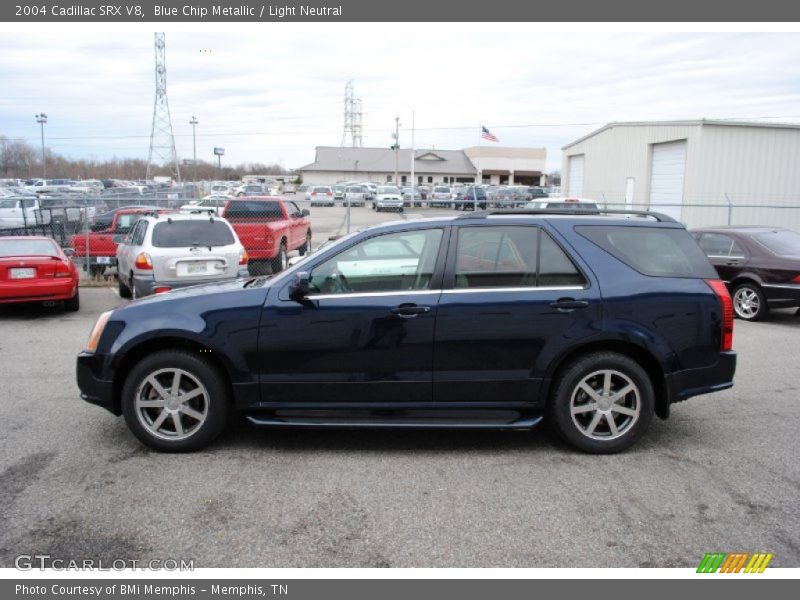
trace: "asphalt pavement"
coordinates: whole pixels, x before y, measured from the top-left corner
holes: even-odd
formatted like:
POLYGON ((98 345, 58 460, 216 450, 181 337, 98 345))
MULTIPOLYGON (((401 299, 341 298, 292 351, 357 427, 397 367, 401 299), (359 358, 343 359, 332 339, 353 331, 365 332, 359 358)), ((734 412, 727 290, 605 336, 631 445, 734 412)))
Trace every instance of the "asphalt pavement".
MULTIPOLYGON (((543 427, 532 432, 259 430, 238 418, 208 450, 190 455, 157 454, 141 446, 117 417, 80 399, 74 376, 75 357, 85 343, 94 320, 103 311, 123 303, 112 287, 82 288, 82 308, 77 314, 40 306, 0 306, 0 566, 11 567, 18 554, 44 553, 63 559, 193 559, 197 567, 696 567, 706 552, 773 552, 772 566, 800 567, 800 480, 797 365, 800 354, 800 318, 791 311, 775 311, 769 322, 736 322, 734 347, 740 354, 735 388, 675 405, 668 422, 655 418, 645 438, 627 453, 611 456, 584 456, 561 443, 543 427)), ((311 209, 316 244, 344 229, 343 209, 311 209)), ((389 219, 428 215, 434 211, 410 209, 402 215, 375 214, 369 208, 355 208, 354 227, 389 219)))

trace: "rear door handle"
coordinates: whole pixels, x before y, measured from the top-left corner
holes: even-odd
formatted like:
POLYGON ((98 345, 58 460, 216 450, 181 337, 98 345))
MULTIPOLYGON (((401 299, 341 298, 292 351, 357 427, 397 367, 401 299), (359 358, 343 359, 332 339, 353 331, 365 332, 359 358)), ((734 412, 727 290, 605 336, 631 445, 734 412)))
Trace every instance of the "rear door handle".
POLYGON ((561 298, 556 301, 551 303, 549 307, 555 308, 562 311, 571 311, 580 308, 584 308, 588 306, 588 301, 582 300, 576 300, 572 298, 561 298))
POLYGON ((430 313, 431 307, 427 306, 421 306, 412 304, 410 305, 401 305, 390 310, 391 314, 400 316, 401 317, 414 317, 420 314, 430 313))

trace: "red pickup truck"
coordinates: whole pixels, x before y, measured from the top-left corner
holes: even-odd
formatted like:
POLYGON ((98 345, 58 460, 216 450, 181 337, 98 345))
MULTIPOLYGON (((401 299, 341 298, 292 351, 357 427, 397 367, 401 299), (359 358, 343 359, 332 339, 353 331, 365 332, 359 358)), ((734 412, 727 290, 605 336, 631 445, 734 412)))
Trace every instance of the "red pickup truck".
MULTIPOLYGON (((138 207, 140 208, 125 208, 117 209, 109 226, 99 231, 91 231, 87 234, 79 233, 72 236, 71 241, 71 246, 74 250, 75 259, 85 259, 87 255, 87 238, 88 242, 89 271, 91 275, 102 275, 106 267, 116 265, 116 256, 117 244, 114 240, 114 236, 127 234, 133 226, 143 215, 154 212, 155 209, 138 207)), ((163 209, 156 212, 165 212, 163 209)))
POLYGON ((248 270, 253 275, 276 273, 286 268, 288 264, 288 252, 297 249, 302 256, 310 250, 312 233, 307 210, 302 210, 293 202, 277 197, 246 197, 228 201, 223 209, 221 216, 230 222, 249 256, 248 270))

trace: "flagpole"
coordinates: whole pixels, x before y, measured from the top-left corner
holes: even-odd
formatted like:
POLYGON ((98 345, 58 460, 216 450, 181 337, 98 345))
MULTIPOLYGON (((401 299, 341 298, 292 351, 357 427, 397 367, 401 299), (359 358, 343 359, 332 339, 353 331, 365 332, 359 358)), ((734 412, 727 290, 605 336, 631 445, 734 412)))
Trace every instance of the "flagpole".
POLYGON ((415 123, 415 113, 416 112, 412 111, 412 121, 411 144, 411 167, 410 171, 411 175, 411 200, 410 207, 414 207, 415 193, 415 123))

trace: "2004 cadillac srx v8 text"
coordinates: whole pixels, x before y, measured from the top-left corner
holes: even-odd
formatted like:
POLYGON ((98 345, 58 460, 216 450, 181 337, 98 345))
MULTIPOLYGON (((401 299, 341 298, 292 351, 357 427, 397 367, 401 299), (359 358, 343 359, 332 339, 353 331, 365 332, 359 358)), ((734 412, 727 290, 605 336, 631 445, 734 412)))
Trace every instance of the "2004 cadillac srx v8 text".
POLYGON ((733 312, 730 295, 704 254, 682 225, 656 213, 592 214, 522 211, 518 212, 480 212, 459 217, 389 223, 345 236, 278 275, 182 289, 134 302, 101 315, 77 361, 77 379, 84 399, 125 417, 128 426, 143 443, 162 451, 191 451, 205 446, 221 432, 233 407, 260 426, 527 429, 548 418, 566 441, 586 453, 614 453, 630 447, 644 434, 654 414, 666 419, 673 402, 732 387, 736 356, 732 350, 733 312))

